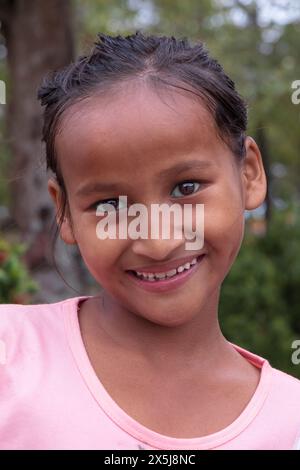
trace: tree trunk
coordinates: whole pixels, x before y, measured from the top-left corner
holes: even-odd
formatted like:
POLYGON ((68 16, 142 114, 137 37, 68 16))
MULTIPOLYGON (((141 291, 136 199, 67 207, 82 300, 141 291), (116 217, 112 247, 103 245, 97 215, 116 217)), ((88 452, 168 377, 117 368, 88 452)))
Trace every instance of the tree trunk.
MULTIPOLYGON (((42 109, 36 97, 38 87, 42 78, 48 71, 59 68, 69 63, 74 58, 73 21, 72 5, 70 0, 0 0, 0 15, 1 25, 6 44, 8 56, 9 85, 7 90, 8 100, 6 119, 8 142, 12 158, 10 169, 11 214, 21 234, 22 238, 30 247, 27 259, 30 268, 35 269, 39 279, 39 268, 48 262, 51 243, 49 229, 49 221, 54 215, 53 205, 48 194, 44 147, 41 142, 42 120, 42 109)), ((38 299, 42 301, 53 300, 65 296, 66 292, 64 285, 49 262, 46 278, 42 277, 42 283, 38 299)), ((73 256, 60 247, 60 261, 65 264, 64 275, 74 286, 74 271, 74 263, 78 265, 73 256)))

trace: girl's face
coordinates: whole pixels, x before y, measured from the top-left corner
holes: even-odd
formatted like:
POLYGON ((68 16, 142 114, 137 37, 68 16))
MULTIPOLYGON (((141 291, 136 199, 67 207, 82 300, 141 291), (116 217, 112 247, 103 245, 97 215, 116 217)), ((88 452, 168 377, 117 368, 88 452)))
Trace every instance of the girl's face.
MULTIPOLYGON (((104 97, 95 95, 90 99, 72 106, 63 117, 61 129, 56 138, 56 149, 67 192, 71 219, 66 219, 61 228, 61 236, 68 243, 77 243, 82 256, 90 272, 107 293, 124 309, 157 324, 173 326, 185 323, 198 314, 218 296, 221 284, 237 254, 243 237, 244 225, 244 210, 256 207, 262 203, 265 197, 266 183, 259 150, 252 138, 246 138, 247 156, 241 164, 218 135, 212 117, 200 101, 186 94, 168 91, 159 95, 145 86, 135 86, 117 94, 109 93, 104 97), (202 248, 194 251, 186 250, 185 239, 112 239, 100 240, 96 234, 96 226, 100 219, 96 214, 97 205, 106 200, 115 200, 122 195, 127 195, 127 204, 142 203, 150 210, 152 204, 204 204, 204 244, 202 248), (175 287, 151 290, 137 280, 130 270, 150 273, 170 271, 169 264, 176 267, 200 255, 204 255, 180 284, 173 283, 175 287)), ((54 181, 49 180, 49 192, 59 207, 60 189, 54 181)), ((151 222, 149 217, 149 234, 151 222)))

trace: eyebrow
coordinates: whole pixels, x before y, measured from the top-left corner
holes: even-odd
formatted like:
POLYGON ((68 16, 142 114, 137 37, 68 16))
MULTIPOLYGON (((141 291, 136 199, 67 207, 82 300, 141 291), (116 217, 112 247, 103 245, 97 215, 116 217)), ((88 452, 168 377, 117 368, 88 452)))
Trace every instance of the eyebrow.
POLYGON ((174 174, 177 174, 187 170, 198 169, 202 170, 211 168, 212 167, 216 165, 212 162, 213 161, 207 160, 207 161, 195 159, 196 160, 188 160, 190 161, 181 162, 171 167, 161 171, 159 174, 159 178, 163 177, 163 178, 171 176, 174 174))
MULTIPOLYGON (((176 175, 185 171, 194 169, 203 170, 211 168, 216 165, 212 161, 196 160, 192 160, 185 162, 181 162, 171 167, 164 169, 157 175, 157 179, 161 179, 170 177, 176 175)), ((108 191, 112 191, 120 189, 120 183, 114 182, 116 183, 103 182, 97 181, 99 182, 92 182, 79 188, 75 195, 80 196, 86 196, 95 193, 103 192, 108 191)))

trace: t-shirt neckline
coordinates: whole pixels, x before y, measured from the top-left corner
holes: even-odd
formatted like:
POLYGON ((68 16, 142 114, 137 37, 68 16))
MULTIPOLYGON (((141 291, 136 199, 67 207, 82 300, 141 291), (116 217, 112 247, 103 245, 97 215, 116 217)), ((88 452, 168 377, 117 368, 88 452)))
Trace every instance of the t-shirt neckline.
POLYGON ((259 383, 252 397, 242 412, 232 423, 221 430, 211 434, 199 437, 191 438, 177 438, 161 434, 146 427, 127 414, 113 399, 108 393, 102 384, 95 371, 91 363, 84 345, 81 333, 78 316, 78 305, 80 301, 92 297, 90 296, 82 296, 72 298, 62 302, 64 320, 68 341, 78 369, 85 383, 93 397, 106 415, 119 427, 128 434, 143 443, 157 449, 212 449, 219 446, 233 439, 245 429, 260 411, 267 396, 270 388, 272 373, 272 368, 267 360, 248 351, 230 342, 236 350, 250 362, 261 369, 261 374, 259 383))

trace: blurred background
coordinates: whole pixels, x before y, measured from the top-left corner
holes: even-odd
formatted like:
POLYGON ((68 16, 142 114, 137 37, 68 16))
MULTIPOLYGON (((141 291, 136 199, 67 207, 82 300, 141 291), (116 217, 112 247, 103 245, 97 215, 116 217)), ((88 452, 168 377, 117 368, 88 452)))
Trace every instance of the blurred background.
POLYGON ((92 48, 98 32, 113 34, 132 34, 138 29, 148 33, 189 37, 190 41, 202 40, 224 67, 249 105, 249 133, 260 146, 268 179, 268 193, 264 204, 257 210, 245 213, 246 230, 244 243, 229 276, 224 280, 220 309, 220 318, 225 336, 233 342, 267 358, 272 365, 300 378, 300 364, 293 364, 291 357, 293 352, 292 343, 300 339, 300 97, 300 86, 300 60, 300 0, 13 0, 0 0, 0 278, 0 303, 40 303, 57 301, 72 296, 98 293, 99 289, 85 268, 75 247, 64 246, 59 239, 53 256, 54 211, 48 195, 43 146, 41 142, 42 111, 36 97, 37 88, 43 76, 50 70, 61 67, 92 48))

